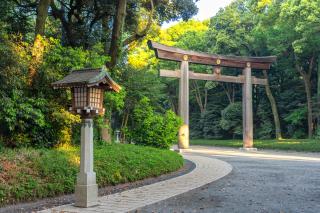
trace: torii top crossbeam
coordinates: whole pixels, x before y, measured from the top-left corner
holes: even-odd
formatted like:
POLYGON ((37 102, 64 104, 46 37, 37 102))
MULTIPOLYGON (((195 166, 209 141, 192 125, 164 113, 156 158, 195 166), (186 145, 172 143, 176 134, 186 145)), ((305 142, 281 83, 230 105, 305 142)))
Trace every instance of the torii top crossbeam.
POLYGON ((185 56, 187 56, 190 63, 202 64, 209 65, 225 67, 242 68, 246 67, 249 62, 252 69, 266 70, 270 69, 272 63, 276 61, 276 56, 258 57, 253 57, 231 56, 227 56, 214 54, 210 54, 182 49, 168 46, 149 40, 148 43, 149 48, 154 50, 157 58, 161 59, 165 59, 175 61, 183 61, 185 56))

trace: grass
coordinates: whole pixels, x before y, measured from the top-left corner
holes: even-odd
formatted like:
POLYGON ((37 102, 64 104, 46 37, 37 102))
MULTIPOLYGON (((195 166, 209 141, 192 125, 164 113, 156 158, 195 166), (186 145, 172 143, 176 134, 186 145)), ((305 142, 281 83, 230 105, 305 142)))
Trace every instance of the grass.
MULTIPOLYGON (((297 151, 316 152, 320 152, 320 140, 310 139, 293 139, 271 140, 262 140, 256 139, 258 140, 254 140, 254 147, 260 149, 265 149, 286 150, 297 151)), ((237 148, 242 147, 243 143, 242 140, 214 140, 198 139, 194 139, 196 140, 191 140, 191 145, 205 145, 210 146, 231 147, 235 147, 237 148)))
MULTIPOLYGON (((80 161, 79 156, 79 147, 65 147, 56 149, 35 149, 27 148, 11 150, 12 149, 3 149, 0 153, 0 206, 17 203, 18 202, 35 200, 39 198, 51 197, 73 192, 80 161)), ((118 144, 112 145, 103 145, 95 146, 94 154, 95 164, 95 171, 97 175, 97 182, 100 187, 139 180, 149 177, 153 177, 162 174, 177 170, 183 166, 183 158, 178 154, 172 151, 132 145, 118 144)))

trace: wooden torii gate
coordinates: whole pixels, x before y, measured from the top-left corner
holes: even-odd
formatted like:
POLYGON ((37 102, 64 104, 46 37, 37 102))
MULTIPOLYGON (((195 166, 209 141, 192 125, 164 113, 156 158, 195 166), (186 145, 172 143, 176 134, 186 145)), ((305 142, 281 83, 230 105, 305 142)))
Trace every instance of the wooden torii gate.
POLYGON ((189 148, 189 79, 204 80, 237 83, 243 84, 242 88, 243 94, 242 98, 243 118, 243 149, 253 149, 253 122, 252 99, 252 84, 261 85, 267 85, 267 79, 255 78, 251 73, 251 69, 265 70, 269 70, 272 63, 276 61, 276 56, 260 57, 251 57, 229 56, 202 53, 168 46, 148 40, 148 45, 150 49, 154 50, 157 58, 162 59, 181 62, 181 66, 180 70, 173 71, 167 70, 160 70, 160 76, 165 77, 179 78, 179 114, 182 118, 184 123, 179 132, 179 141, 178 145, 180 149, 185 149, 189 148), (196 72, 189 71, 189 63, 201 64, 214 66, 213 74, 194 73, 196 72), (243 75, 235 76, 221 75, 221 67, 226 67, 239 68, 243 69, 243 75))

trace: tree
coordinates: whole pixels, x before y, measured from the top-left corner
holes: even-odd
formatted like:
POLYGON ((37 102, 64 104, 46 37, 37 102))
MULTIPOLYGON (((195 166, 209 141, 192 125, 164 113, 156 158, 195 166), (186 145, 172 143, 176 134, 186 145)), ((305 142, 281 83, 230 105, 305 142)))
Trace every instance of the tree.
POLYGON ((320 20, 320 8, 319 10, 320 3, 316 1, 289 0, 281 5, 280 20, 280 26, 282 30, 284 29, 288 30, 281 33, 292 34, 289 38, 291 43, 288 48, 292 48, 294 53, 295 67, 298 72, 302 77, 304 83, 307 101, 308 117, 308 137, 311 138, 313 134, 314 126, 313 122, 312 97, 312 86, 311 77, 314 70, 315 70, 317 58, 320 52, 320 38, 319 40, 320 30, 319 26, 320 20), (293 28, 292 26, 297 26, 293 28))
POLYGON ((269 83, 268 75, 266 71, 267 70, 263 70, 263 74, 265 79, 267 79, 267 85, 265 86, 266 94, 268 98, 271 105, 272 112, 274 120, 275 127, 275 131, 276 139, 282 139, 282 137, 280 121, 279 115, 276 102, 274 96, 272 94, 271 89, 269 83))
MULTIPOLYGON (((267 51, 261 51, 267 49, 259 39, 259 33, 265 31, 260 28, 260 24, 256 17, 260 15, 254 12, 255 8, 255 5, 250 5, 251 2, 245 1, 237 1, 219 12, 216 16, 212 18, 209 31, 210 33, 209 37, 210 39, 209 43, 210 51, 216 53, 238 55, 261 56, 271 54, 267 51)), ((274 119, 276 138, 282 138, 281 134, 280 121, 276 102, 268 83, 265 88, 267 96, 272 108, 272 112, 274 119)), ((230 95, 233 90, 225 89, 226 94, 228 97, 230 104, 233 102, 231 98, 235 95, 230 95)), ((229 85, 231 84, 222 83, 223 88, 235 88, 229 85)), ((259 2, 258 7, 261 9, 266 3, 259 2)), ((267 72, 263 71, 264 78, 268 79, 267 72)))

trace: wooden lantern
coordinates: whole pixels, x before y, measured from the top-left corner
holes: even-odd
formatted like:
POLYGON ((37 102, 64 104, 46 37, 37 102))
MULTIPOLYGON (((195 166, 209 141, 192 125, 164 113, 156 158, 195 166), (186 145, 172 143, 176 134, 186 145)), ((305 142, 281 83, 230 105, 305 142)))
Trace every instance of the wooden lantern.
POLYGON ((73 71, 63 79, 52 84, 54 88, 71 88, 72 98, 72 107, 69 108, 70 111, 74 113, 79 114, 85 117, 91 117, 96 115, 100 115, 104 114, 105 110, 103 107, 103 101, 104 97, 103 95, 105 90, 118 92, 121 88, 118 84, 114 82, 108 73, 105 67, 101 69, 87 69, 75 70, 73 71))
POLYGON ((75 87, 71 89, 72 93, 72 106, 69 110, 79 114, 86 113, 101 114, 99 115, 104 114, 103 101, 103 95, 104 89, 100 87, 75 87))

